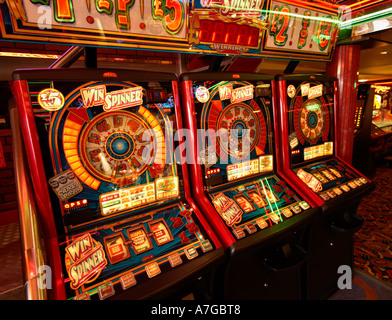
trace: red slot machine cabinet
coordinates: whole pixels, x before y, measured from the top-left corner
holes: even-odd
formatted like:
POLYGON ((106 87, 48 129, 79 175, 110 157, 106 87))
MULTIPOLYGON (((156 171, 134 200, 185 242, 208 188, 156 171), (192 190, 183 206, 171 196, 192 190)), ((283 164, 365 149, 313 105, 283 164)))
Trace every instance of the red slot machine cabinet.
POLYGON ((183 147, 173 139, 173 133, 182 126, 180 113, 177 77, 170 74, 122 70, 90 69, 33 69, 14 71, 13 85, 40 217, 42 221, 47 253, 53 277, 52 299, 157 299, 176 298, 193 292, 196 297, 210 297, 214 270, 225 258, 224 248, 191 198, 186 165, 177 163, 174 149, 183 147))
POLYGON ((374 187, 373 183, 355 169, 336 156, 335 151, 336 141, 340 138, 337 134, 336 125, 336 90, 337 82, 335 78, 316 75, 290 75, 286 76, 276 76, 281 138, 282 167, 285 174, 297 187, 307 193, 320 208, 321 213, 311 230, 306 248, 308 255, 306 264, 307 268, 307 299, 320 299, 325 298, 338 289, 337 285, 339 276, 338 268, 344 264, 353 268, 353 235, 363 225, 363 219, 355 214, 361 198, 374 187))
POLYGON ((184 127, 190 131, 187 137, 187 157, 192 185, 192 196, 229 253, 228 261, 221 269, 219 282, 221 290, 221 296, 226 299, 300 299, 302 287, 301 272, 306 253, 301 246, 304 234, 319 209, 310 202, 307 202, 278 172, 276 157, 278 152, 275 145, 275 129, 274 123, 276 116, 273 106, 273 78, 255 74, 215 72, 217 73, 188 73, 180 75, 180 87, 184 121, 184 127))

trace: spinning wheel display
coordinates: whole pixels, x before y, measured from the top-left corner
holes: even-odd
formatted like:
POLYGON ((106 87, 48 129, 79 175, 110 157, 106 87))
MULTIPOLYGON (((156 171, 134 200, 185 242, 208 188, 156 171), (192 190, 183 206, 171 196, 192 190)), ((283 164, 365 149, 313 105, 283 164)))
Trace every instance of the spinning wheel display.
MULTIPOLYGON (((218 135, 217 148, 224 152, 227 155, 234 156, 237 160, 248 157, 250 152, 254 149, 256 144, 259 149, 263 150, 266 141, 265 136, 260 136, 261 129, 265 129, 265 121, 258 105, 252 100, 250 106, 243 103, 237 103, 228 105, 219 115, 215 128, 217 132, 221 132, 221 129, 224 129, 222 136, 218 135), (237 143, 238 150, 234 147, 237 143), (254 112, 257 111, 260 115, 254 112)), ((214 117, 210 116, 209 123, 209 127, 212 128, 214 117)))
MULTIPOLYGON (((161 127, 157 123, 154 131, 146 120, 139 115, 123 111, 114 111, 99 116, 93 119, 83 130, 81 136, 80 151, 81 157, 90 172, 98 178, 109 182, 118 179, 133 181, 146 170, 149 165, 151 165, 157 152, 161 155, 160 159, 165 160, 161 157, 165 154, 164 145, 164 140, 161 127), (157 149, 157 138, 155 134, 156 132, 162 139, 159 149, 157 149)), ((143 112, 144 115, 147 111, 144 107, 140 107, 138 113, 143 112)), ((153 117, 150 112, 148 116, 153 117)))
POLYGON ((328 140, 330 124, 330 114, 328 109, 328 105, 323 97, 316 99, 307 99, 301 96, 296 96, 292 101, 290 108, 292 111, 293 122, 297 136, 302 145, 307 142, 311 145, 318 143, 320 140, 324 142, 328 140))

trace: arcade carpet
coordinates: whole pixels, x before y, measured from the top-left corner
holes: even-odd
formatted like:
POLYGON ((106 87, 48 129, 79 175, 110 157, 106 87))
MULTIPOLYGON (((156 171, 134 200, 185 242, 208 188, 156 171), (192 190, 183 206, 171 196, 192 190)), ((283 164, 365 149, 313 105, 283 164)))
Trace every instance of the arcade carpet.
POLYGON ((375 184, 375 189, 369 194, 363 198, 358 209, 357 214, 364 218, 365 221, 361 229, 355 234, 354 241, 354 266, 372 276, 392 286, 392 206, 391 202, 392 198, 392 168, 387 168, 379 167, 376 171, 376 175, 373 181, 375 184))
MULTIPOLYGON (((392 168, 379 167, 373 180, 375 184, 375 189, 361 200, 357 213, 365 219, 364 224, 354 237, 355 244, 354 251, 354 275, 352 289, 341 290, 331 296, 328 300, 392 300, 392 207, 391 203, 392 197, 392 168)), ((0 225, 0 300, 24 300, 19 229, 18 221, 0 225)))
POLYGON ((19 226, 19 221, 0 225, 0 300, 24 300, 23 282, 20 239, 19 226))

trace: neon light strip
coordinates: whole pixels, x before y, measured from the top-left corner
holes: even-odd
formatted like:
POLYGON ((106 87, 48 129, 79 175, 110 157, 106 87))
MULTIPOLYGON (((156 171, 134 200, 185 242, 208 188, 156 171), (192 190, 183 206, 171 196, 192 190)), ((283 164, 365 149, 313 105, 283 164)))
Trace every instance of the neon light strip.
POLYGON ((376 1, 372 0, 364 0, 352 4, 347 6, 349 7, 354 11, 355 9, 355 11, 363 9, 366 7, 374 5, 381 2, 383 2, 386 0, 380 0, 376 1))
MULTIPOLYGON (((157 106, 161 116, 164 118, 165 122, 165 127, 169 138, 170 137, 174 137, 174 130, 172 124, 174 123, 169 119, 168 115, 163 112, 163 109, 162 104, 158 103, 157 106)), ((174 176, 177 176, 177 168, 175 159, 175 155, 173 141, 166 141, 165 139, 164 147, 165 151, 167 150, 166 145, 167 142, 172 151, 174 152, 169 152, 169 156, 171 156, 171 162, 174 176)))
MULTIPOLYGON (((277 205, 277 201, 274 202, 276 208, 276 212, 279 216, 281 221, 283 221, 279 208, 277 205)), ((269 189, 273 196, 274 196, 271 186, 269 184, 268 179, 266 179, 266 183, 269 188, 269 189)))
POLYGON ((50 59, 57 59, 61 56, 58 55, 42 54, 25 53, 7 52, 0 52, 0 57, 2 56, 6 57, 10 57, 29 58, 50 59))
POLYGON ((350 27, 353 25, 351 24, 359 24, 365 22, 369 20, 385 18, 385 16, 387 16, 392 15, 392 8, 388 8, 383 10, 359 17, 346 21, 342 22, 340 25, 341 28, 350 27))
MULTIPOLYGON (((263 179, 260 179, 260 181, 263 187, 264 193, 266 197, 266 199, 272 211, 271 214, 275 213, 271 203, 270 203, 268 195, 266 191, 265 186, 263 182, 263 179)), ((280 216, 279 217, 281 220, 282 222, 282 219, 280 215, 280 213, 276 213, 280 216)), ((268 218, 270 219, 270 214, 268 214, 268 218)), ((272 192, 272 190, 269 191, 272 192)))

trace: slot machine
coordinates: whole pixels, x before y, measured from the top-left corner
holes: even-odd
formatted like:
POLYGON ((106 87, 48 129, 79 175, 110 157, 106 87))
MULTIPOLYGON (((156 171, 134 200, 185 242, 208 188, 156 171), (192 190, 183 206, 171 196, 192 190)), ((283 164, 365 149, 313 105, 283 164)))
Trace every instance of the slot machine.
POLYGON ((285 175, 320 206, 321 213, 310 230, 308 241, 306 248, 308 255, 306 264, 307 270, 307 299, 320 299, 325 298, 338 289, 339 267, 344 265, 353 268, 353 235, 363 225, 363 219, 355 214, 361 198, 374 187, 371 181, 338 157, 335 152, 336 140, 345 138, 337 135, 335 122, 337 103, 336 95, 337 83, 335 78, 316 75, 290 75, 276 77, 277 98, 279 102, 281 139, 282 167, 285 175))
POLYGON ((361 84, 358 86, 357 99, 357 103, 355 115, 354 143, 353 148, 352 165, 359 171, 367 176, 371 176, 375 174, 374 162, 372 158, 372 154, 370 153, 371 139, 372 116, 374 96, 374 88, 371 88, 371 84, 361 84))
MULTIPOLYGON (((384 162, 384 158, 389 155, 392 145, 392 130, 391 121, 392 119, 390 109, 386 106, 391 106, 392 102, 390 99, 390 93, 387 92, 392 88, 385 86, 381 86, 374 84, 375 85, 369 85, 373 91, 374 89, 373 95, 368 95, 367 104, 372 111, 370 111, 371 115, 370 117, 371 121, 370 138, 370 147, 371 157, 375 165, 376 166, 384 162)), ((373 169, 375 173, 375 168, 373 168, 373 169)))
POLYGON ((172 138, 182 125, 180 114, 177 77, 171 74, 110 69, 33 69, 14 71, 13 85, 36 198, 53 279, 52 299, 170 299, 193 293, 195 298, 212 298, 212 284, 215 267, 224 261, 225 255, 222 245, 191 198, 187 167, 176 160, 176 155, 183 147, 180 141, 172 138))
POLYGON ((279 153, 276 143, 275 123, 276 119, 273 96, 274 82, 272 77, 248 73, 232 73, 228 72, 202 73, 185 73, 180 76, 180 87, 184 124, 184 128, 188 129, 186 154, 192 186, 192 196, 229 253, 228 261, 220 268, 220 296, 226 299, 302 299, 302 281, 301 272, 306 253, 301 245, 308 227, 319 209, 293 188, 290 181, 286 180, 279 172, 277 157, 279 153))

